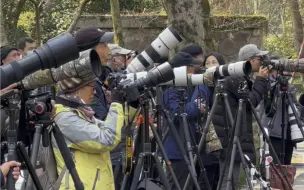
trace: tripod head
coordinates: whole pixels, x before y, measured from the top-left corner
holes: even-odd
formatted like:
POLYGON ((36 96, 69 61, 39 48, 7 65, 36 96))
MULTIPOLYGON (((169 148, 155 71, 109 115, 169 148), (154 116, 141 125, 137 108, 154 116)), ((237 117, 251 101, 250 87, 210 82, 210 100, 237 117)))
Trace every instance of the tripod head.
POLYGON ((179 109, 181 114, 184 113, 184 107, 187 99, 186 94, 186 90, 184 89, 178 88, 176 89, 179 95, 179 101, 180 99, 179 104, 179 109))
POLYGON ((220 79, 219 80, 218 78, 217 83, 215 87, 215 92, 218 93, 224 93, 225 91, 224 86, 225 88, 225 83, 226 79, 222 78, 220 79))
POLYGON ((248 83, 245 79, 245 81, 240 82, 238 89, 238 94, 243 98, 241 99, 246 99, 248 96, 249 90, 248 83))

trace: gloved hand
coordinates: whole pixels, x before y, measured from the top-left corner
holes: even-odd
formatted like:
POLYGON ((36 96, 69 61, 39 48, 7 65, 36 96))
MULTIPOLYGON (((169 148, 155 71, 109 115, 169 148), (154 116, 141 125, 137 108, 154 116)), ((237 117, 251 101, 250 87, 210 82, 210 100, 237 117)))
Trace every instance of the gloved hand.
POLYGON ((188 53, 182 52, 178 52, 169 62, 172 67, 178 67, 190 65, 200 65, 203 63, 200 61, 195 59, 188 53))
POLYGON ((115 89, 111 91, 111 98, 112 102, 116 102, 122 104, 125 102, 124 92, 120 90, 115 89))

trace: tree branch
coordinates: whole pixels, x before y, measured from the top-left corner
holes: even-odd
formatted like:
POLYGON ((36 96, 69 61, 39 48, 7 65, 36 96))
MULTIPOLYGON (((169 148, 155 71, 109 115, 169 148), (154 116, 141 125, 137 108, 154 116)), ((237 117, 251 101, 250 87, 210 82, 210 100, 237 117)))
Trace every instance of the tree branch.
POLYGON ((84 9, 86 5, 90 0, 83 0, 80 4, 79 8, 76 10, 74 15, 75 15, 72 21, 70 26, 69 27, 66 32, 71 33, 74 29, 75 28, 78 21, 81 16, 84 9))
POLYGON ((15 27, 16 27, 19 19, 19 17, 22 11, 25 4, 26 0, 19 0, 16 5, 15 9, 13 9, 12 18, 9 19, 12 19, 12 26, 15 27))

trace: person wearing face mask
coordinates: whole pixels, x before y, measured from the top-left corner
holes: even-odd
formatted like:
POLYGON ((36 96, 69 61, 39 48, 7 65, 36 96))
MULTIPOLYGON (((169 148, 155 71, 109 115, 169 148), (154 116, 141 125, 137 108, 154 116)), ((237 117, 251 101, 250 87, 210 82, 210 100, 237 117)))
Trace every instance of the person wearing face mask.
POLYGON ((128 55, 132 55, 133 51, 121 47, 116 44, 108 44, 109 49, 109 53, 108 57, 106 61, 107 66, 104 70, 103 76, 102 74, 95 83, 95 89, 97 93, 95 95, 94 100, 94 104, 92 107, 95 112, 95 117, 96 117, 101 120, 105 119, 109 109, 111 92, 108 90, 107 81, 106 79, 111 72, 115 72, 120 71, 125 69, 127 65, 134 57, 128 55))
MULTIPOLYGON (((209 127, 209 132, 207 138, 206 146, 208 147, 208 152, 205 147, 203 147, 202 156, 207 175, 210 185, 211 189, 216 189, 217 187, 219 176, 219 164, 218 160, 215 155, 209 153, 221 149, 220 141, 216 137, 215 139, 216 134, 213 126, 213 125, 209 127), (213 134, 211 139, 209 138, 210 134, 213 134)), ((191 100, 197 103, 201 102, 204 104, 197 104, 203 114, 199 120, 203 120, 200 124, 203 128, 205 125, 205 121, 208 111, 212 107, 214 92, 214 87, 210 87, 203 85, 196 86, 191 100)), ((201 66, 207 69, 216 66, 223 65, 225 64, 225 60, 221 53, 213 52, 206 56, 204 61, 201 66)), ((198 132, 197 138, 199 143, 201 136, 201 131, 198 132)), ((200 180, 201 186, 203 188, 205 187, 203 181, 204 180, 200 180)))
MULTIPOLYGON (((169 87, 163 92, 162 99, 162 104, 164 109, 168 110, 170 115, 179 134, 181 142, 183 143, 187 142, 185 140, 183 125, 180 121, 180 117, 177 117, 176 113, 179 113, 180 104, 179 106, 181 95, 179 91, 184 91, 183 94, 185 97, 185 103, 184 107, 188 122, 189 126, 189 131, 193 134, 195 134, 197 120, 199 116, 200 111, 197 105, 192 99, 194 87, 169 87)), ((173 137, 173 135, 169 132, 167 137, 164 143, 164 148, 171 163, 174 171, 181 187, 183 188, 187 178, 189 171, 187 166, 182 157, 173 137)), ((193 74, 195 70, 195 67, 202 64, 202 60, 194 58, 197 56, 201 58, 202 52, 202 48, 195 44, 189 44, 182 48, 180 52, 189 54, 193 59, 191 63, 187 62, 187 74, 193 74)), ((172 177, 170 173, 168 173, 168 179, 172 189, 176 189, 172 177)), ((191 189, 192 184, 190 184, 188 188, 191 189)), ((166 125, 166 123, 163 124, 166 125)))
MULTIPOLYGON (((271 106, 273 106, 274 100, 278 99, 279 93, 279 86, 278 82, 280 75, 276 69, 271 69, 269 76, 269 92, 259 106, 258 113, 262 116, 260 117, 262 124, 262 126, 269 129, 269 137, 277 155, 281 158, 282 152, 282 124, 281 126, 282 118, 282 106, 280 103, 276 109, 276 117, 274 120, 274 124, 272 128, 268 128, 269 121, 270 122, 272 120, 274 115, 270 114, 265 110, 271 110, 271 106)), ((290 124, 288 121, 285 143, 285 152, 284 161, 281 160, 282 164, 290 166, 294 147, 297 145, 291 141, 291 137, 290 124)), ((296 108, 298 106, 297 104, 296 95, 297 89, 292 85, 288 83, 288 87, 287 91, 292 95, 296 108)), ((276 56, 269 57, 272 60, 280 58, 276 56)), ((287 103, 285 109, 288 110, 288 105, 287 103)), ((272 150, 269 154, 273 155, 272 150)), ((282 74, 290 74, 285 72, 282 74)))
MULTIPOLYGON (((252 67, 252 72, 256 72, 254 83, 249 77, 239 77, 233 76, 225 77, 225 90, 228 96, 228 100, 232 114, 233 118, 236 119, 236 115, 238 107, 239 101, 242 97, 238 92, 239 84, 246 82, 248 86, 248 97, 251 101, 254 107, 257 107, 263 99, 264 94, 267 92, 268 76, 270 67, 263 67, 263 57, 269 52, 259 50, 257 46, 253 44, 248 44, 241 48, 239 52, 239 61, 249 61, 252 67)), ((221 142, 223 149, 218 152, 219 157, 220 169, 221 171, 223 168, 226 154, 230 154, 228 150, 229 139, 228 136, 232 127, 228 119, 226 113, 222 111, 225 110, 223 101, 219 101, 215 108, 215 111, 212 120, 216 133, 221 142)), ((252 128, 253 124, 252 111, 249 105, 247 104, 245 112, 246 116, 246 120, 244 120, 242 124, 242 128, 239 135, 240 139, 240 143, 243 151, 251 160, 256 161, 253 140, 253 132, 252 128)), ((240 176, 240 171, 241 159, 237 150, 235 157, 234 163, 233 174, 234 183, 236 186, 239 184, 240 176)), ((224 175, 223 183, 221 189, 226 189, 228 173, 228 168, 224 175)), ((230 185, 229 189, 233 188, 230 185)))
POLYGON ((36 49, 37 45, 34 39, 33 39, 29 37, 25 37, 21 38, 18 42, 18 45, 17 46, 19 50, 21 57, 22 58, 31 54, 32 54, 34 49, 36 49))
POLYGON ((127 66, 132 60, 134 57, 130 56, 135 53, 134 52, 134 51, 120 47, 118 44, 108 44, 109 47, 111 51, 111 59, 109 63, 108 61, 108 65, 114 73, 115 72, 122 70, 125 70, 127 66))
MULTIPOLYGON (((53 119, 63 134, 66 142, 73 156, 77 171, 84 185, 85 189, 100 189, 115 190, 112 167, 110 156, 110 151, 120 142, 121 136, 121 129, 126 122, 134 117, 139 101, 130 102, 130 108, 126 107, 123 109, 124 102, 123 93, 117 90, 113 90, 111 96, 111 104, 106 119, 102 121, 94 117, 95 113, 91 107, 96 91, 94 86, 96 78, 89 72, 88 74, 82 73, 82 77, 66 79, 59 82, 61 93, 60 97, 79 104, 78 108, 73 108, 59 104, 55 105, 55 113, 53 119)), ((102 63, 105 63, 109 56, 110 51, 106 42, 113 38, 113 34, 106 33, 101 37, 100 42, 95 48, 99 54, 102 63)), ((64 163, 54 139, 52 139, 57 166, 58 174, 64 169, 64 163)), ((60 189, 75 189, 71 177, 67 177, 68 171, 63 178, 67 180, 62 180, 60 189)), ((87 35, 82 36, 86 37, 87 35)))

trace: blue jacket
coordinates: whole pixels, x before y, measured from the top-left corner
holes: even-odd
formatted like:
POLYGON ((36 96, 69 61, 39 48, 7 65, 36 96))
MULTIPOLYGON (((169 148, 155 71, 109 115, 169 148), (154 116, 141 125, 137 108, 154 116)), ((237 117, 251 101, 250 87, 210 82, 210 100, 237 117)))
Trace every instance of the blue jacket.
MULTIPOLYGON (((170 89, 165 90, 163 94, 163 97, 162 102, 164 106, 164 109, 168 110, 178 132, 181 139, 183 143, 185 143, 184 136, 183 128, 180 124, 180 120, 174 115, 179 113, 179 104, 180 100, 179 95, 176 89, 172 88, 168 88, 170 89)), ((187 115, 189 127, 191 130, 194 135, 196 126, 197 118, 200 112, 196 103, 191 101, 192 97, 191 93, 186 92, 186 97, 185 112, 187 115)), ((182 159, 178 147, 175 142, 173 137, 169 131, 168 137, 164 143, 164 147, 169 159, 182 159)))

